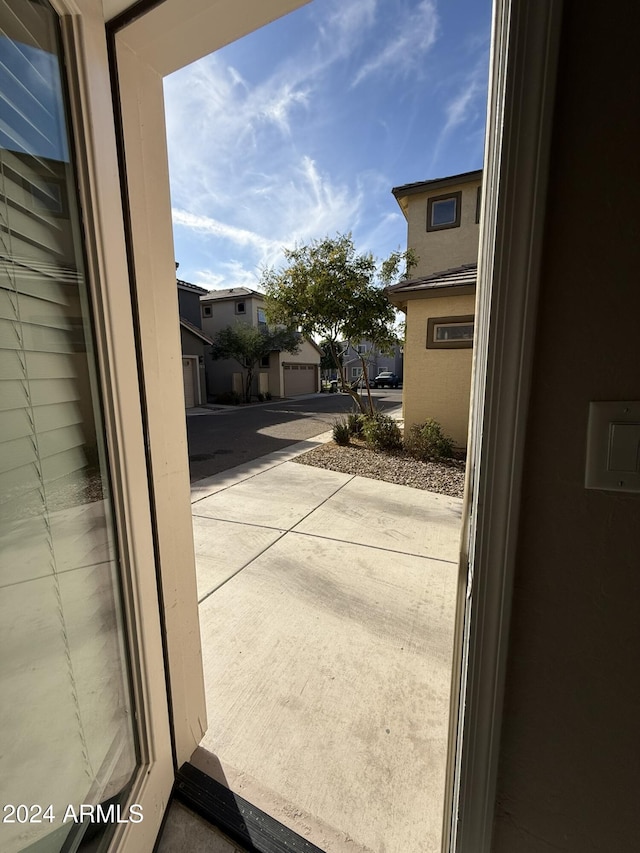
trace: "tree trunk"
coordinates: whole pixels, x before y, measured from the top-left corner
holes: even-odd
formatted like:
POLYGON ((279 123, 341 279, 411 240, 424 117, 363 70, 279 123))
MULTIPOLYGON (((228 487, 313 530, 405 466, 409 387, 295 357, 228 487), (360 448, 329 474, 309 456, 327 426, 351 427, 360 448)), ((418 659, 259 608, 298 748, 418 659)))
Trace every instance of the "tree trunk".
POLYGON ((362 414, 365 415, 367 414, 365 406, 360 395, 351 388, 351 384, 346 380, 344 366, 339 359, 334 341, 329 341, 329 345, 332 357, 340 376, 340 381, 343 389, 350 395, 362 414))

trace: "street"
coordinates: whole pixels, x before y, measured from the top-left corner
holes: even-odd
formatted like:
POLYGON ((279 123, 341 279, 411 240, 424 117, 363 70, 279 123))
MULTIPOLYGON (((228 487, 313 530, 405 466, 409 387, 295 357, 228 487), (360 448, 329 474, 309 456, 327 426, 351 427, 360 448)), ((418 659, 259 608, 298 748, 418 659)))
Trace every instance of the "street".
MULTIPOLYGON (((353 400, 347 394, 327 393, 303 398, 293 398, 256 405, 227 408, 205 414, 192 414, 187 416, 187 431, 189 452, 190 478, 192 482, 210 476, 329 430, 336 419, 354 410, 353 400)), ((371 392, 379 409, 390 412, 399 408, 402 401, 402 390, 380 389, 371 392)))

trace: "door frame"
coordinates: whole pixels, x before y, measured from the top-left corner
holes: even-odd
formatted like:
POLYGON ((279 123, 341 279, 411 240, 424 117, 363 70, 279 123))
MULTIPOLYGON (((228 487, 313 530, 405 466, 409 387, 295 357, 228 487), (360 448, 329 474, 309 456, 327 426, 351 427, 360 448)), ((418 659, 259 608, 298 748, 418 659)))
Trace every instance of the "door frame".
POLYGON ((140 407, 140 386, 134 334, 121 200, 118 188, 118 165, 101 0, 49 0, 60 19, 67 82, 78 194, 82 215, 87 284, 92 310, 97 373, 102 395, 104 426, 114 511, 114 522, 121 573, 126 634, 124 641, 131 668, 130 678, 135 714, 134 724, 139 748, 138 765, 123 812, 133 803, 141 805, 143 821, 117 824, 108 849, 134 852, 153 847, 169 800, 174 779, 174 766, 168 697, 165 679, 163 632, 158 604, 157 567, 147 473, 144 433, 140 407))
MULTIPOLYGON (((468 469, 461 554, 443 844, 445 853, 482 853, 490 850, 520 499, 525 430, 533 352, 551 132, 562 7, 562 0, 494 0, 492 52, 485 156, 468 469)), ((128 226, 129 269, 137 312, 157 548, 164 601, 165 634, 177 762, 188 759, 205 729, 200 657, 188 494, 188 470, 183 415, 174 404, 180 397, 179 347, 175 319, 177 311, 162 82, 162 77, 302 4, 299 0, 273 0, 271 4, 225 0, 213 3, 166 0, 158 4, 142 4, 143 14, 114 21, 109 28, 115 101, 120 123, 120 165, 128 226)))

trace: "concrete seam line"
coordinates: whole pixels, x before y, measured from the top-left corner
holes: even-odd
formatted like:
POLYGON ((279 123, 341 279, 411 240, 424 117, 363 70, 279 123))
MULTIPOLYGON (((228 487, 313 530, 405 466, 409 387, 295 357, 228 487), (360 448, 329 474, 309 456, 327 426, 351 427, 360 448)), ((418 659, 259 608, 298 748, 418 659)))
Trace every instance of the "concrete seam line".
POLYGON ((279 541, 283 537, 290 531, 283 531, 279 537, 265 547, 227 578, 207 593, 203 598, 198 600, 198 606, 220 589, 241 572, 279 541))
POLYGON ((192 512, 192 518, 207 519, 209 520, 222 522, 244 526, 255 527, 261 529, 275 531, 280 531, 282 534, 290 531, 290 528, 276 527, 250 522, 239 521, 215 516, 201 515, 192 512))
POLYGON ((412 552, 395 550, 381 546, 344 539, 339 539, 329 536, 292 529, 286 532, 302 536, 324 539, 324 540, 379 550, 387 553, 404 555, 421 559, 436 561, 458 566, 458 560, 450 560, 445 558, 433 556, 418 554, 412 552))

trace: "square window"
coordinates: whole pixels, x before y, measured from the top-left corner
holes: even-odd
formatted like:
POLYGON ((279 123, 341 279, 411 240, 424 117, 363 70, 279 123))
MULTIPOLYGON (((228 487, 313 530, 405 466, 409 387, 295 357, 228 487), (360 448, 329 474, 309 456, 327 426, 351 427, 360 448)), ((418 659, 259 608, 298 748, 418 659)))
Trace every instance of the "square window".
POLYGON ((212 306, 210 305, 203 305, 202 308, 202 313, 203 317, 211 317, 212 315, 212 306))
POLYGON ((430 198, 427 203, 427 231, 441 230, 460 226, 461 208, 461 191, 430 198))
POLYGON ((246 312, 246 305, 244 301, 238 301, 240 302, 236 302, 236 313, 241 314, 245 314, 246 312))
POLYGON ((262 358, 260 364, 261 368, 268 368, 270 365, 270 357, 271 356, 267 355, 263 357, 262 358))
POLYGON ((362 367, 352 367, 351 370, 351 374, 352 378, 359 378, 362 374, 362 367))
POLYGON ((428 319, 426 347, 432 349, 470 348, 473 344, 474 326, 474 316, 469 314, 464 316, 434 317, 428 319))

